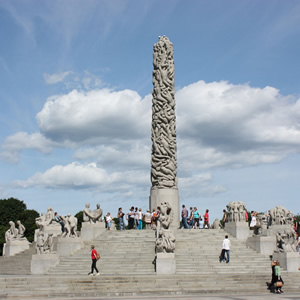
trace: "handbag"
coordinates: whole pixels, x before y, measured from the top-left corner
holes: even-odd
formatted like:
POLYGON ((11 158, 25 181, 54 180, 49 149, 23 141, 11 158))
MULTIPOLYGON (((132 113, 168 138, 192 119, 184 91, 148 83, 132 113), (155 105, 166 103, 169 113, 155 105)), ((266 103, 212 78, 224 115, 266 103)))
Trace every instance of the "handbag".
POLYGON ((96 255, 96 259, 99 260, 100 258, 100 254, 98 252, 96 255))
POLYGON ((278 288, 283 286, 283 285, 282 281, 277 281, 275 284, 276 287, 278 288))

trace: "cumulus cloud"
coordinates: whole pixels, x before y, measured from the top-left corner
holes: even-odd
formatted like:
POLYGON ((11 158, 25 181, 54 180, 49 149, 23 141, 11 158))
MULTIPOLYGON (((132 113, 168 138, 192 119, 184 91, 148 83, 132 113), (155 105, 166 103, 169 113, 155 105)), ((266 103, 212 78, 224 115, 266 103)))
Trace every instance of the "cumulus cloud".
POLYGON ((178 146, 181 162, 187 166, 193 167, 196 161, 202 167, 235 166, 233 167, 277 162, 290 153, 300 152, 300 125, 298 121, 300 116, 300 101, 291 97, 283 97, 277 89, 271 87, 259 88, 254 88, 247 85, 234 85, 227 82, 217 82, 207 83, 200 81, 177 91, 177 112, 178 146))
MULTIPOLYGON (((224 81, 207 83, 201 80, 177 91, 176 98, 178 157, 178 169, 182 180, 189 179, 197 173, 202 173, 204 169, 221 168, 233 168, 278 162, 291 153, 300 152, 300 101, 292 96, 284 97, 274 87, 256 88, 247 85, 235 85, 224 81)), ((55 147, 70 149, 74 151, 73 158, 83 164, 95 163, 109 174, 122 173, 123 179, 127 170, 150 174, 151 134, 151 94, 142 99, 137 92, 130 90, 116 91, 105 88, 86 92, 75 90, 65 94, 49 98, 36 118, 41 132, 35 134, 19 133, 7 138, 2 146, 1 158, 16 162, 18 154, 23 150, 28 149, 48 153, 55 147)), ((224 187, 212 184, 212 178, 209 184, 200 186, 203 193, 217 193, 225 191, 224 187)), ((194 187, 199 181, 204 182, 203 178, 195 177, 194 187)))
POLYGON ((49 74, 45 73, 43 75, 45 82, 50 85, 53 84, 60 83, 58 82, 63 82, 66 77, 72 73, 73 72, 67 71, 65 72, 57 73, 53 74, 49 74))
POLYGON ((140 171, 134 171, 116 172, 108 173, 105 169, 98 167, 95 163, 85 164, 81 164, 77 162, 74 162, 65 166, 57 165, 48 170, 43 173, 38 173, 26 180, 20 180, 13 182, 11 186, 14 187, 26 188, 35 187, 57 189, 82 189, 97 190, 103 192, 119 192, 132 190, 132 186, 147 185, 150 177, 140 171))
POLYGON ((59 96, 55 99, 49 99, 45 104, 41 112, 37 113, 37 119, 41 132, 47 137, 53 140, 60 141, 68 140, 80 143, 89 143, 97 144, 117 140, 127 140, 143 138, 150 127, 151 109, 151 102, 149 98, 143 99, 134 91, 130 90, 117 91, 112 91, 108 89, 101 89, 88 92, 83 92, 75 90, 65 95, 59 96))

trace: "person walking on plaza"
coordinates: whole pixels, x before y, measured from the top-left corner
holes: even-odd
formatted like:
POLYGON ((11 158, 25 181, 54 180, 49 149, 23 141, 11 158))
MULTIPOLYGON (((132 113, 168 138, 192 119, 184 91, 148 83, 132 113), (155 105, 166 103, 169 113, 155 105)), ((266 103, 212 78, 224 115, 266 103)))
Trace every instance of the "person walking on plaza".
POLYGON ((209 227, 209 211, 210 210, 206 209, 206 213, 204 215, 204 221, 203 228, 209 229, 210 225, 209 227))
POLYGON ((151 229, 151 220, 152 216, 149 209, 147 209, 144 217, 145 221, 146 229, 151 229))
POLYGON ((155 209, 156 208, 153 208, 151 216, 151 225, 153 230, 156 230, 156 219, 157 215, 155 209))
POLYGON ((187 222, 189 226, 189 228, 192 228, 193 227, 194 219, 194 212, 192 207, 190 207, 190 214, 188 219, 187 222))
POLYGON ((224 241, 223 239, 222 248, 222 256, 221 261, 224 262, 229 263, 230 259, 230 249, 231 243, 228 237, 228 235, 226 235, 224 241), (226 261, 225 258, 225 253, 226 255, 226 261))
POLYGON ((199 220, 201 216, 197 208, 195 206, 194 208, 194 213, 193 211, 194 216, 193 214, 194 220, 193 225, 193 229, 197 229, 197 225, 199 230, 200 228, 199 220))
POLYGON ((113 218, 112 217, 109 211, 106 216, 106 218, 107 230, 111 230, 111 226, 113 218))
POLYGON ((97 260, 100 259, 100 256, 95 249, 95 246, 93 245, 91 245, 91 257, 92 259, 91 272, 88 273, 89 276, 93 276, 94 270, 97 272, 96 275, 97 276, 101 275, 100 274, 96 266, 97 260))
POLYGON ((189 227, 187 223, 188 212, 185 206, 186 205, 182 205, 182 213, 181 211, 182 221, 180 226, 180 230, 183 226, 185 228, 183 229, 188 229, 189 227))
POLYGON ((129 231, 131 229, 133 229, 134 225, 135 215, 134 211, 134 207, 132 206, 129 211, 128 216, 128 227, 129 231))
POLYGON ((134 221, 135 229, 138 230, 139 228, 139 214, 138 207, 135 207, 135 209, 134 213, 135 213, 134 217, 134 221))
POLYGON ((144 213, 143 213, 141 208, 139 208, 138 213, 138 229, 141 230, 143 229, 143 221, 144 213))
POLYGON ((124 220, 124 216, 125 214, 123 212, 121 206, 118 211, 117 215, 119 222, 119 229, 121 230, 125 230, 124 220))

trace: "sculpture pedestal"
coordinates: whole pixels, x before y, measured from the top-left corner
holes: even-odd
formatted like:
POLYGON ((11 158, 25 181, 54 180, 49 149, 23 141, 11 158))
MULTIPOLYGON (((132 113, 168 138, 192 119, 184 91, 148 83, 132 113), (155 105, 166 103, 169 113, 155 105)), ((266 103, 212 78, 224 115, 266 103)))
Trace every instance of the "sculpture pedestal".
POLYGON ((158 275, 163 274, 175 274, 176 272, 176 266, 175 253, 157 253, 156 258, 156 272, 158 275))
POLYGON ((82 225, 80 238, 81 236, 82 240, 90 241, 95 239, 99 236, 105 231, 105 222, 99 222, 94 224, 87 222, 83 222, 82 225))
POLYGON ((276 251, 276 236, 255 236, 251 237, 248 237, 247 242, 246 240, 246 245, 251 248, 255 250, 259 253, 267 255, 272 255, 274 251, 275 249, 276 251))
MULTIPOLYGON (((60 236, 62 233, 61 229, 61 225, 59 223, 55 223, 44 227, 44 236, 46 240, 49 233, 52 233, 53 235, 53 237, 60 236)), ((37 236, 40 230, 38 229, 35 230, 34 240, 36 243, 37 239, 37 236)))
POLYGON ((84 242, 83 242, 82 238, 59 238, 58 241, 57 248, 57 252, 59 255, 60 256, 68 256, 72 255, 79 250, 84 246, 84 242))
POLYGON ((249 228, 248 223, 244 221, 245 222, 230 222, 226 223, 225 227, 225 231, 240 240, 246 240, 249 236, 250 232, 249 228))
POLYGON ((28 249, 30 244, 26 238, 23 239, 25 240, 11 240, 4 244, 3 249, 3 256, 13 256, 28 249))
POLYGON ((171 225, 170 224, 170 228, 179 228, 180 223, 180 219, 179 202, 178 189, 151 189, 150 193, 149 204, 151 212, 152 210, 153 209, 158 207, 156 206, 160 206, 162 202, 169 202, 172 208, 173 212, 173 221, 171 225))
POLYGON ((273 260, 279 260, 280 264, 281 267, 289 272, 299 272, 298 269, 298 268, 300 265, 300 253, 298 252, 274 252, 273 256, 273 260))
POLYGON ((40 255, 32 255, 31 266, 31 273, 34 274, 46 274, 49 269, 56 266, 59 262, 59 255, 57 254, 42 254, 40 255))

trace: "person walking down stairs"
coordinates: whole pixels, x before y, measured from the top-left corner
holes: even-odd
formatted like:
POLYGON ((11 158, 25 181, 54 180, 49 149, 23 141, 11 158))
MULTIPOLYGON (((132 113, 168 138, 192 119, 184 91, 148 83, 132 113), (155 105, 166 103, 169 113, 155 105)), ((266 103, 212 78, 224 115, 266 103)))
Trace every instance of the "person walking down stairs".
POLYGON ((93 244, 91 247, 91 257, 92 259, 91 272, 87 274, 90 276, 93 276, 94 270, 97 272, 96 275, 97 276, 101 275, 100 274, 96 266, 97 260, 100 259, 100 256, 95 249, 95 247, 93 244))

